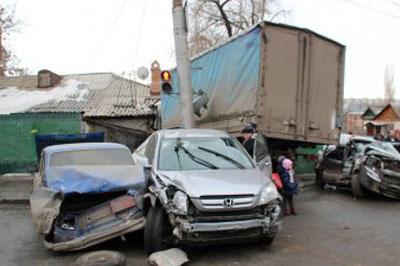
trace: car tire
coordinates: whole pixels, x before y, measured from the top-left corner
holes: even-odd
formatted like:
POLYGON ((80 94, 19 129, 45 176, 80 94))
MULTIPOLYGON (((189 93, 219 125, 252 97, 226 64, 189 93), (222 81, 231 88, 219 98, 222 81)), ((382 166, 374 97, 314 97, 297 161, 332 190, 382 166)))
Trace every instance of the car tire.
POLYGON ((102 251, 96 251, 87 253, 77 258, 76 265, 79 266, 122 266, 126 265, 126 257, 122 253, 114 251, 100 250, 102 251))
POLYGON ((364 198, 365 196, 365 189, 361 186, 359 178, 359 172, 357 171, 353 173, 352 172, 351 179, 351 185, 352 191, 355 197, 358 198, 364 198))
POLYGON ((316 170, 316 175, 315 184, 318 188, 323 189, 325 186, 325 182, 323 180, 323 172, 320 170, 316 170))
MULTIPOLYGON (((149 255, 155 252, 167 249, 171 246, 165 241, 165 235, 166 231, 170 229, 169 227, 169 223, 167 215, 164 209, 158 204, 154 206, 150 207, 146 217, 146 222, 144 232, 144 249, 145 253, 149 255)), ((172 235, 172 229, 171 232, 172 235)))

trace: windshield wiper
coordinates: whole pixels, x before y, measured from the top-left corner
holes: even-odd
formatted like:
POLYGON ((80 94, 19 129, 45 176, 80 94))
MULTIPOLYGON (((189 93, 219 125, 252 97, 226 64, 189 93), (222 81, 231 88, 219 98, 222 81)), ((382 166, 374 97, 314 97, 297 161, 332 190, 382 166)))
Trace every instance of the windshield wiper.
POLYGON ((199 146, 198 149, 199 149, 206 152, 211 153, 218 157, 220 157, 230 162, 236 166, 241 169, 245 169, 245 167, 240 163, 230 157, 216 151, 203 147, 199 146))
POLYGON ((202 165, 212 169, 219 169, 218 167, 213 164, 206 161, 198 157, 197 157, 190 152, 185 148, 182 146, 178 146, 178 144, 175 148, 175 150, 178 154, 179 149, 182 149, 189 158, 195 162, 202 165))

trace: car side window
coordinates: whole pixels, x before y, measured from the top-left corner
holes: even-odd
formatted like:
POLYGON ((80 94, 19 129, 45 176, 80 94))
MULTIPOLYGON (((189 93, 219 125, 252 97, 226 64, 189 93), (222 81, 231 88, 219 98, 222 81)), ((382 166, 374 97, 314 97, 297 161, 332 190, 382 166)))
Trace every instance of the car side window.
POLYGON ((266 157, 269 153, 268 152, 268 148, 267 144, 263 135, 259 134, 258 133, 255 139, 255 150, 254 154, 255 158, 254 158, 257 163, 261 161, 266 158, 266 157))
POLYGON ((327 154, 326 158, 336 160, 340 160, 340 161, 344 159, 344 148, 342 147, 337 147, 336 149, 332 151, 328 154, 327 154))
POLYGON ((145 154, 148 159, 149 164, 153 164, 154 157, 155 153, 156 142, 157 140, 156 135, 153 135, 149 140, 148 144, 146 145, 146 149, 145 154))

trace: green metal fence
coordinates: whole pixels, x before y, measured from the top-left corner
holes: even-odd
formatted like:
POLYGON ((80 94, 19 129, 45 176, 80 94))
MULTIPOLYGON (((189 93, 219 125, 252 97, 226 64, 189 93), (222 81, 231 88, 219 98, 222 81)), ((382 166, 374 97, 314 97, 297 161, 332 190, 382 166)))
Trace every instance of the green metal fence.
POLYGON ((80 133, 81 123, 81 117, 79 113, 22 113, 20 114, 0 115, 0 174, 8 173, 29 172, 35 171, 37 166, 37 162, 34 139, 35 134, 63 133, 68 134, 80 133))
POLYGON ((310 147, 305 148, 299 147, 296 151, 296 158, 295 163, 296 169, 296 173, 301 174, 315 173, 314 172, 314 166, 317 158, 317 154, 319 150, 321 150, 323 146, 321 145, 317 145, 317 146, 312 148, 310 147))

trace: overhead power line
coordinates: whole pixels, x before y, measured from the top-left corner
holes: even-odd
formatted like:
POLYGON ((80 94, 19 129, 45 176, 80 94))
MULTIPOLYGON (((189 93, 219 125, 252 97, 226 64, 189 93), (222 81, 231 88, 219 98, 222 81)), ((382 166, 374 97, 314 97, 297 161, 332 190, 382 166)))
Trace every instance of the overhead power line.
POLYGON ((383 0, 394 5, 400 7, 400 2, 398 2, 391 0, 383 0))
POLYGON ((144 7, 142 11, 141 18, 139 26, 139 32, 136 44, 134 56, 134 60, 138 59, 137 58, 138 50, 140 43, 141 39, 142 31, 144 20, 146 14, 147 4, 148 1, 144 1, 144 7))
POLYGON ((354 5, 361 7, 365 9, 379 13, 396 19, 400 20, 400 16, 399 16, 392 14, 386 12, 375 8, 370 6, 359 3, 352 0, 341 0, 341 1, 354 5))
POLYGON ((94 58, 97 54, 99 50, 100 50, 107 39, 113 28, 115 24, 125 7, 128 1, 129 0, 125 0, 120 7, 117 12, 110 24, 105 34, 101 40, 99 44, 89 58, 88 63, 90 64, 94 58))

